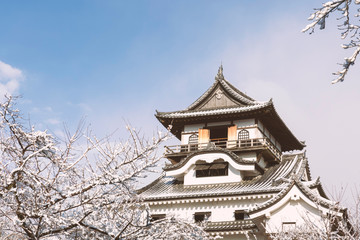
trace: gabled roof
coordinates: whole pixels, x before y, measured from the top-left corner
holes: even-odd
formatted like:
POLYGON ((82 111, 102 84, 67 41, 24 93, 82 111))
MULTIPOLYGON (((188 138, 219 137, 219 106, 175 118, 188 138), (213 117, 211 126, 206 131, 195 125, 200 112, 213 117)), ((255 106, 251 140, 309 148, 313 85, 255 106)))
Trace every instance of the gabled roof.
POLYGON ((296 185, 302 193, 309 199, 316 204, 332 210, 344 212, 346 209, 339 206, 334 202, 330 200, 325 193, 321 185, 319 176, 316 180, 312 181, 310 177, 310 174, 308 162, 307 161, 302 164, 301 169, 298 173, 292 173, 290 177, 284 180, 287 184, 279 193, 272 198, 267 201, 252 208, 246 213, 250 214, 248 215, 256 213, 257 214, 262 211, 266 212, 266 209, 274 205, 282 200, 290 191, 296 185), (303 181, 301 180, 306 171, 308 175, 310 181, 303 181), (319 194, 315 194, 311 189, 314 188, 318 188, 319 194))
POLYGON ((267 213, 267 209, 272 206, 281 201, 290 191, 294 186, 297 186, 303 194, 315 204, 318 205, 322 206, 329 209, 337 211, 342 211, 340 212, 346 211, 346 208, 343 208, 339 206, 334 202, 328 199, 313 193, 310 188, 309 188, 301 181, 299 179, 296 175, 293 175, 288 183, 286 187, 285 187, 276 195, 272 198, 267 201, 252 208, 247 211, 247 212, 251 217, 251 214, 259 214, 259 212, 264 211, 264 215, 266 211, 267 213))
POLYGON ((234 183, 209 184, 199 185, 186 185, 172 177, 162 176, 149 185, 139 190, 139 192, 146 201, 152 201, 174 199, 194 198, 203 197, 233 196, 235 195, 239 196, 243 195, 254 194, 278 193, 288 186, 291 176, 294 174, 300 177, 304 174, 307 162, 304 153, 300 153, 296 154, 290 154, 284 155, 281 163, 266 170, 264 174, 253 179, 234 183))
POLYGON ((244 93, 240 91, 232 85, 227 81, 225 79, 223 75, 223 69, 222 65, 221 65, 215 78, 215 81, 213 85, 202 95, 193 103, 185 110, 198 110, 204 103, 205 102, 211 98, 213 94, 216 89, 220 89, 223 90, 226 95, 231 98, 231 100, 237 103, 237 105, 242 106, 246 106, 250 105, 261 104, 244 93))
POLYGON ((261 120, 271 133, 280 143, 283 151, 298 150, 302 150, 304 146, 292 133, 287 127, 277 113, 271 99, 266 102, 260 102, 253 99, 237 89, 226 80, 223 75, 223 70, 221 66, 212 86, 185 110, 169 112, 158 112, 157 110, 155 115, 164 127, 168 128, 169 125, 172 125, 171 131, 179 140, 185 125, 191 124, 211 122, 222 121, 227 121, 251 118, 257 118, 261 120))

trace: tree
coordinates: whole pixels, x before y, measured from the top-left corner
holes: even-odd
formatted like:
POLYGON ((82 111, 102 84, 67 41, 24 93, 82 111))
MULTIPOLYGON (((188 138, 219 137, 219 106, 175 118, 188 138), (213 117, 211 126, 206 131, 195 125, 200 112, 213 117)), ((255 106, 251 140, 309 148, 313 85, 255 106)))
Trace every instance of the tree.
POLYGON ((360 5, 360 0, 333 0, 322 4, 322 7, 315 10, 308 19, 312 22, 306 26, 302 31, 307 32, 313 33, 317 25, 319 25, 320 30, 325 29, 325 24, 326 20, 329 16, 335 12, 340 13, 338 29, 341 31, 341 38, 344 39, 349 38, 350 40, 347 44, 343 44, 342 47, 345 49, 355 49, 353 53, 350 57, 343 59, 345 60, 342 64, 342 69, 332 74, 338 76, 331 83, 336 83, 344 81, 344 79, 349 70, 350 66, 354 65, 356 59, 360 52, 360 40, 359 25, 353 23, 353 21, 359 18, 360 14, 360 8, 357 8, 355 12, 353 8, 356 8, 352 5, 360 5))
POLYGON ((134 185, 139 177, 149 170, 162 158, 156 154, 157 147, 170 136, 159 132, 157 136, 148 141, 141 137, 138 132, 128 126, 129 140, 125 142, 112 142, 110 138, 99 139, 89 131, 83 136, 81 127, 72 135, 67 131, 65 144, 60 144, 53 136, 45 131, 38 131, 33 127, 25 128, 20 112, 15 108, 13 97, 9 97, 6 102, 0 104, 0 239, 7 239, 160 239, 205 239, 207 236, 200 226, 178 220, 172 219, 167 219, 151 222, 148 213, 148 207, 136 193, 134 185))

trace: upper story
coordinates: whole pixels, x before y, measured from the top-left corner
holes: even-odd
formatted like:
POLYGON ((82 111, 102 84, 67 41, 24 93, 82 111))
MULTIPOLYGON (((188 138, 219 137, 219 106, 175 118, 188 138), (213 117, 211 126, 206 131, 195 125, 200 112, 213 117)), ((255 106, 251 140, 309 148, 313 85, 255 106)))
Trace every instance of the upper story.
MULTIPOLYGON (((222 66, 220 66, 218 73, 215 78, 215 82, 210 88, 185 110, 170 112, 157 112, 156 116, 161 123, 167 128, 170 126, 172 133, 180 140, 180 144, 173 146, 166 146, 165 158, 168 158, 172 165, 175 165, 186 159, 191 155, 197 152, 203 152, 210 149, 223 149, 234 154, 240 159, 256 163, 264 169, 280 162, 281 158, 282 152, 294 150, 302 150, 305 145, 295 137, 282 120, 277 113, 271 100, 264 102, 257 101, 237 89, 224 79, 222 66)), ((253 175, 259 174, 254 172, 253 175)))

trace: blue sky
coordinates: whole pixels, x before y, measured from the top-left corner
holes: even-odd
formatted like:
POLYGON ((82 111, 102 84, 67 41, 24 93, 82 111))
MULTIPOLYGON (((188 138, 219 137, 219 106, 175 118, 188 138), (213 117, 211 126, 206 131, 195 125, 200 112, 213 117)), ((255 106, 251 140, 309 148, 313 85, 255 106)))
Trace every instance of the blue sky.
POLYGON ((203 1, 139 1, 90 1, 40 1, 2 1, 0 11, 0 68, 7 69, 0 72, 0 93, 6 92, 23 96, 19 106, 38 128, 60 134, 64 121, 72 130, 84 115, 97 134, 104 135, 128 122, 148 134, 161 127, 153 116, 155 109, 162 111, 178 110, 187 107, 212 84, 219 65, 223 63, 225 77, 238 88, 258 100, 267 100, 272 97, 279 114, 298 138, 307 142, 307 152, 314 178, 320 175, 327 189, 357 186, 360 181, 360 161, 356 149, 360 131, 356 124, 360 119, 360 110, 356 106, 360 100, 358 72, 355 65, 344 83, 331 85, 332 73, 340 68, 335 64, 351 53, 341 50, 339 35, 331 18, 326 29, 311 35, 301 32, 313 8, 323 3, 317 0, 279 1, 218 1, 213 0, 203 1))

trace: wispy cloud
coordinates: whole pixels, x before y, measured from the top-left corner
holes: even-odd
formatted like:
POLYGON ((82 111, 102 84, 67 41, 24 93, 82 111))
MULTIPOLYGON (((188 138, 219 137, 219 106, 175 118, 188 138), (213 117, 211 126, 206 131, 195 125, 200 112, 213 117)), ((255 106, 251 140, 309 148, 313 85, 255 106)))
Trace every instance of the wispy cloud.
POLYGON ((24 76, 21 70, 14 67, 4 62, 0 61, 0 100, 3 100, 4 96, 7 95, 11 95, 16 94, 18 89, 19 89, 20 83, 24 78, 24 76))

